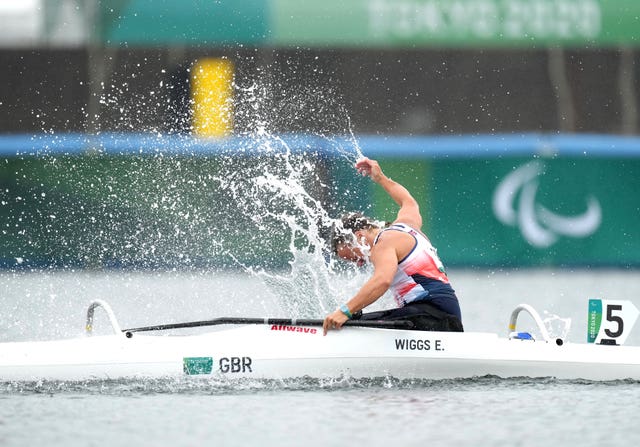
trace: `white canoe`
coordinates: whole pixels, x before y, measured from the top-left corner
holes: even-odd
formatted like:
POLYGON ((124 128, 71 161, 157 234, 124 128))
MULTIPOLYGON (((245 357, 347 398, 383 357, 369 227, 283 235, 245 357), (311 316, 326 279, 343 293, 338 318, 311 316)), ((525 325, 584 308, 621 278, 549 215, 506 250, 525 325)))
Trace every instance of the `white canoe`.
MULTIPOLYGON (((346 327, 323 336, 321 327, 272 324, 224 326, 203 334, 186 336, 129 334, 120 331, 111 311, 107 308, 116 334, 54 341, 0 343, 0 381, 71 380, 172 377, 187 375, 202 377, 222 376, 267 379, 303 377, 323 378, 338 377, 370 378, 388 376, 403 379, 434 379, 467 378, 490 375, 504 378, 517 377, 552 377, 562 379, 609 380, 624 379, 640 380, 640 347, 566 343, 551 339, 543 332, 543 340, 527 340, 502 337, 492 333, 467 332, 463 333, 418 331, 361 327, 346 327)), ((522 304, 512 315, 512 327, 520 310, 531 310, 522 304)), ((99 302, 90 307, 90 323, 94 307, 107 304, 99 302)))

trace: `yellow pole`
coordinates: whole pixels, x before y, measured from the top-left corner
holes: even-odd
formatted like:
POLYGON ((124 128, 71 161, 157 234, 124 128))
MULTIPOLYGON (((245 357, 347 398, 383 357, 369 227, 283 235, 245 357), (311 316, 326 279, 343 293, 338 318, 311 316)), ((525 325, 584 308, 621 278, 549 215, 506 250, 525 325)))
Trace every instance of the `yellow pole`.
POLYGON ((192 123, 195 135, 202 137, 224 137, 230 135, 233 129, 233 85, 234 67, 233 63, 227 59, 213 58, 206 58, 197 61, 191 72, 191 96, 193 107, 192 123))

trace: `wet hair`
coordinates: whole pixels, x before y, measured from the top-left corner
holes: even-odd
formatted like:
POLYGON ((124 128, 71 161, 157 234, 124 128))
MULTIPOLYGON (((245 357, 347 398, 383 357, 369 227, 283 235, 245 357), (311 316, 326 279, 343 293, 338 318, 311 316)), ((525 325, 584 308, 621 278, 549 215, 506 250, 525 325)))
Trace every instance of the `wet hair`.
POLYGON ((355 242, 354 233, 360 230, 367 230, 375 228, 379 228, 389 226, 390 222, 381 223, 370 218, 359 212, 352 212, 342 216, 339 224, 334 225, 332 230, 331 247, 332 252, 336 254, 340 245, 347 244, 355 242))

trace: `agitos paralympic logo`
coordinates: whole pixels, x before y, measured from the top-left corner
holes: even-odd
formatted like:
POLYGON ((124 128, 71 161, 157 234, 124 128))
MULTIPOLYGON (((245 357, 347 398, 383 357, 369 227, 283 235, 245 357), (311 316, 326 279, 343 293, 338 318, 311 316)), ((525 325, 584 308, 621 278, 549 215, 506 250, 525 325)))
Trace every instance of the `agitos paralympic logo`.
POLYGON ((587 199, 587 208, 584 213, 572 216, 561 215, 554 213, 542 205, 536 202, 536 196, 539 184, 539 177, 544 171, 544 163, 537 161, 532 161, 518 168, 503 179, 496 189, 493 196, 493 212, 500 222, 510 226, 517 226, 528 243, 539 248, 545 248, 555 244, 561 235, 576 238, 584 238, 594 233, 600 227, 602 216, 601 208, 597 199, 591 195, 587 199))

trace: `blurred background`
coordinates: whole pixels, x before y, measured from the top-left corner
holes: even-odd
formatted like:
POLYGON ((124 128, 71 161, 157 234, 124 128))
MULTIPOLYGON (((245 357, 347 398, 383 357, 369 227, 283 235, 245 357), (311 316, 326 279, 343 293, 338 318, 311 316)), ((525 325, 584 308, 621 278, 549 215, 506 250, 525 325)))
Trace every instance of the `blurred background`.
MULTIPOLYGON (((640 266, 640 3, 636 0, 329 0, 317 2, 290 0, 0 0, 0 263, 5 272, 138 270, 227 269, 249 272, 287 269, 324 293, 331 288, 314 276, 328 258, 326 240, 333 218, 348 210, 360 210, 382 219, 394 219, 396 208, 370 181, 356 178, 351 165, 361 155, 378 158, 388 175, 406 185, 421 202, 426 229, 447 266, 480 273, 459 286, 471 292, 487 277, 495 288, 482 292, 491 296, 502 290, 493 273, 538 268, 540 285, 553 280, 551 271, 583 271, 573 288, 591 277, 593 292, 626 297, 624 287, 640 266), (596 289, 609 281, 595 267, 628 272, 613 291, 596 289)), ((5 277, 5 295, 16 293, 5 277)))

